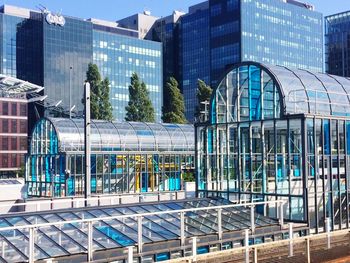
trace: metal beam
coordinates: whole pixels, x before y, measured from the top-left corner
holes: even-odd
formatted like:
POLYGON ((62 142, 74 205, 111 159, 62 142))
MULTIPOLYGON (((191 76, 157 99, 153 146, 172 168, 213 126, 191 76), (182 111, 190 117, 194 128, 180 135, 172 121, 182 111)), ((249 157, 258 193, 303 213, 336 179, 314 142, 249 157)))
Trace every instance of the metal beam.
POLYGON ((90 135, 91 129, 90 124, 91 126, 90 109, 90 84, 89 82, 85 82, 84 87, 84 102, 85 100, 84 109, 84 140, 85 148, 84 146, 85 156, 85 160, 84 158, 85 166, 85 192, 84 190, 85 198, 85 206, 88 206, 88 202, 87 200, 91 195, 91 161, 90 157, 91 153, 91 146, 90 135))

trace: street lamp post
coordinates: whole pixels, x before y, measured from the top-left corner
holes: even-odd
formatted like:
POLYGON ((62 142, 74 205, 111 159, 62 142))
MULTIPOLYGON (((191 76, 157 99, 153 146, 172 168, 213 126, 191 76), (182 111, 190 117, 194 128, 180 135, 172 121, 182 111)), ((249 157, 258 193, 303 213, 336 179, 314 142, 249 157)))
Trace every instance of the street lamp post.
POLYGON ((71 93, 71 84, 72 80, 71 79, 72 75, 72 71, 73 67, 71 66, 70 65, 69 74, 69 118, 71 118, 71 111, 72 107, 71 102, 72 102, 71 93))

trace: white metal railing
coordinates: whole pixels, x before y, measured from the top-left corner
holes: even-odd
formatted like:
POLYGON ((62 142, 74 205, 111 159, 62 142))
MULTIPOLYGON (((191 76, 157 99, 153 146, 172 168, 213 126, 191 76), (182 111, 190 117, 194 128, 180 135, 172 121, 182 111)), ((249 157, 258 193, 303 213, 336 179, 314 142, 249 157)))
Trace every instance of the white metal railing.
MULTIPOLYGON (((284 224, 283 217, 283 206, 286 201, 280 200, 273 200, 275 201, 258 202, 254 203, 236 204, 215 206, 172 210, 154 212, 109 216, 95 218, 60 221, 36 224, 1 227, 0 230, 0 234, 5 231, 26 230, 27 228, 29 235, 29 240, 28 244, 29 254, 28 258, 30 263, 35 261, 35 251, 36 230, 42 228, 54 226, 60 228, 60 226, 68 224, 82 224, 82 226, 87 225, 87 236, 88 240, 87 244, 87 252, 88 261, 93 261, 93 225, 101 221, 108 221, 108 220, 132 218, 136 219, 137 223, 137 249, 138 253, 142 253, 143 241, 142 231, 143 225, 142 218, 149 216, 161 216, 167 214, 178 214, 180 221, 180 239, 181 247, 185 246, 186 237, 185 234, 185 213, 189 212, 213 210, 217 211, 217 216, 218 220, 217 227, 217 233, 220 240, 222 240, 223 229, 222 228, 222 210, 227 208, 250 207, 250 212, 251 232, 253 235, 255 228, 255 218, 254 207, 257 205, 277 205, 281 211, 279 223, 282 228, 284 224)), ((192 237, 193 248, 196 252, 197 241, 196 237, 192 237)), ((128 249, 128 258, 132 257, 130 246, 128 249)), ((246 229, 245 239, 247 239, 249 229, 246 229)), ((3 250, 2 255, 7 254, 3 250)))
POLYGON ((177 200, 185 198, 185 191, 180 190, 178 191, 166 191, 148 192, 134 193, 112 194, 108 194, 99 196, 95 196, 87 198, 81 197, 73 197, 61 199, 40 200, 36 201, 31 201, 20 203, 14 203, 0 204, 0 214, 8 214, 24 212, 26 210, 16 211, 6 211, 4 210, 17 208, 28 209, 32 208, 31 212, 37 212, 50 210, 57 209, 72 208, 85 207, 85 200, 89 206, 94 205, 103 206, 129 203, 131 202, 123 202, 123 200, 127 200, 128 197, 137 198, 138 203, 157 201, 161 201, 163 197, 169 197, 169 199, 163 199, 164 200, 177 200), (147 197, 156 197, 158 198, 155 200, 151 199, 147 202, 147 197), (70 207, 64 206, 66 203, 70 207), (57 206, 60 204, 62 206, 57 206), (180 195, 183 194, 183 197, 180 195), (45 210, 45 206, 47 207, 45 210))

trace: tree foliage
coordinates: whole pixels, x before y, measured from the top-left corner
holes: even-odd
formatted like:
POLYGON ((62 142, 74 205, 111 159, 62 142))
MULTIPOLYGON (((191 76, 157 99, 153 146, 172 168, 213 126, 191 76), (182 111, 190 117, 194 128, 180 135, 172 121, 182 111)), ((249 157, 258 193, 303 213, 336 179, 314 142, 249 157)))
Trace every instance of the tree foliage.
POLYGON ((98 65, 90 63, 88 69, 86 76, 86 81, 90 82, 91 92, 91 118, 101 120, 113 120, 112 108, 109 97, 110 88, 110 84, 108 78, 102 79, 97 66, 98 65))
POLYGON ((125 121, 150 122, 155 122, 155 114, 153 106, 151 101, 149 97, 149 93, 146 87, 146 85, 143 81, 141 82, 137 74, 138 73, 133 73, 131 77, 131 82, 129 86, 129 101, 126 107, 126 114, 125 121))
POLYGON ((205 110, 205 105, 201 102, 210 102, 210 98, 212 93, 212 90, 210 86, 206 84, 203 80, 198 79, 197 86, 196 97, 197 95, 198 104, 196 107, 195 114, 196 118, 200 116, 200 112, 205 110))
POLYGON ((170 77, 166 84, 166 86, 164 92, 163 114, 162 118, 164 122, 169 123, 175 123, 182 124, 187 123, 187 121, 185 115, 185 108, 183 95, 181 93, 178 87, 178 83, 175 78, 171 77, 170 77))

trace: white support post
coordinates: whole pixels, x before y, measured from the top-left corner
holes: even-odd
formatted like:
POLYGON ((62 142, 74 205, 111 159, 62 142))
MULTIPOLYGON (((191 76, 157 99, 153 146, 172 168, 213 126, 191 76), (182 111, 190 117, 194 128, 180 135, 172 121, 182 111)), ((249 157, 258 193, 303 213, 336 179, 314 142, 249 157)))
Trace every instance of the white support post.
POLYGON ((252 234, 255 233, 255 214, 253 213, 255 213, 254 209, 255 211, 255 206, 253 205, 251 205, 250 210, 250 216, 251 230, 252 234))
POLYGON ((181 246, 182 248, 185 244, 185 217, 184 212, 180 212, 180 232, 181 246))
POLYGON ((279 214, 279 222, 281 227, 283 227, 284 223, 284 204, 285 203, 281 202, 279 204, 280 213, 279 214))
POLYGON ((254 247, 254 263, 258 263, 258 252, 257 247, 254 247))
POLYGON ((245 232, 244 244, 245 246, 245 263, 249 263, 249 229, 246 229, 245 232))
POLYGON ((311 263, 310 250, 310 239, 308 238, 306 238, 306 249, 307 263, 311 263))
POLYGON ((128 259, 127 263, 133 263, 133 249, 134 247, 133 246, 129 246, 128 249, 128 259))
POLYGON ((222 208, 218 208, 220 209, 217 209, 217 213, 218 225, 218 236, 219 240, 222 240, 222 231, 223 233, 222 228, 222 208))
POLYGON ((331 247, 330 231, 330 225, 331 223, 330 218, 326 218, 325 222, 327 237, 327 249, 330 249, 331 247))
POLYGON ((35 242, 34 243, 35 237, 35 231, 33 227, 32 227, 30 228, 29 229, 29 263, 33 263, 35 260, 34 256, 35 242))
POLYGON ((196 261, 197 259, 197 237, 192 237, 192 251, 193 261, 196 261))
POLYGON ((138 226, 137 230, 138 234, 138 252, 141 253, 142 253, 142 247, 143 243, 142 238, 142 216, 138 216, 137 219, 138 226))
POLYGON ((2 242, 2 257, 4 260, 5 256, 6 243, 4 239, 2 242))
POLYGON ((292 257, 293 255, 293 223, 289 223, 289 241, 290 239, 289 244, 289 257, 292 257))
POLYGON ((88 224, 88 262, 91 262, 93 259, 93 228, 92 221, 89 221, 88 224))

